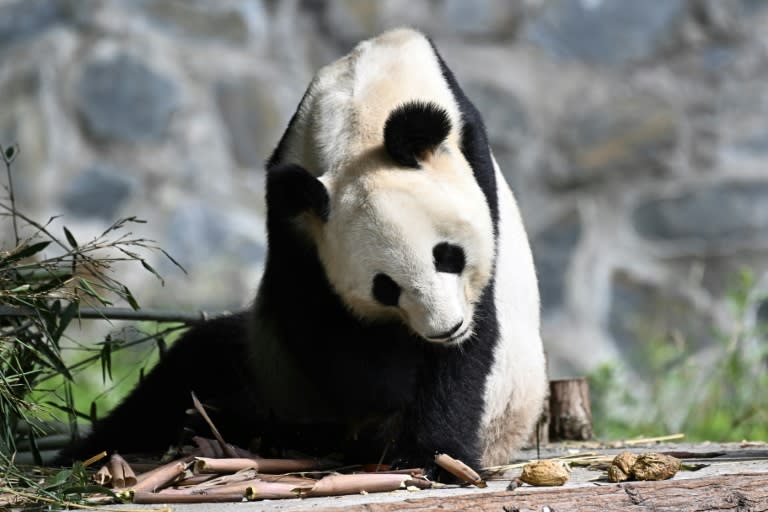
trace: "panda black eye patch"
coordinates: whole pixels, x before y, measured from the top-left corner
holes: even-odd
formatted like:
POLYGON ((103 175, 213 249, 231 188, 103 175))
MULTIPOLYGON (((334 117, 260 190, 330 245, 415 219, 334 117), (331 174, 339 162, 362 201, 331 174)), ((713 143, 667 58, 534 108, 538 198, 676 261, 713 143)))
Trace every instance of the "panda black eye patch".
POLYGON ((434 246, 433 250, 433 254, 435 269, 439 272, 459 274, 465 269, 466 261, 464 250, 460 246, 446 242, 442 242, 434 246))
POLYGON ((375 299, 382 304, 386 306, 397 306, 399 301, 401 290, 400 286, 386 274, 378 273, 373 280, 373 287, 372 292, 375 299))

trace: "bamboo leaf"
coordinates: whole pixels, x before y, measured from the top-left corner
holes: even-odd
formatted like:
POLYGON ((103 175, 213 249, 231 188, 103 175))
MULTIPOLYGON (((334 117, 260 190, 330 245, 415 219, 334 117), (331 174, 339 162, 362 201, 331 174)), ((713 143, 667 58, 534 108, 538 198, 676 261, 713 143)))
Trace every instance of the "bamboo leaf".
POLYGON ((106 383, 107 375, 111 381, 112 379, 111 360, 112 348, 112 344, 111 339, 107 337, 101 351, 100 355, 102 370, 102 377, 103 383, 106 383))
POLYGON ((112 302, 100 296, 86 279, 80 278, 78 281, 82 290, 92 297, 96 299, 104 305, 108 306, 112 305, 112 302))
POLYGON ((44 489, 51 490, 55 489, 64 485, 71 478, 72 474, 72 470, 61 470, 55 474, 52 478, 45 483, 44 489))
POLYGON ((160 252, 185 274, 187 274, 187 272, 185 268, 176 260, 165 250, 161 248, 160 247, 160 252))
POLYGON ((68 369, 62 360, 61 356, 55 348, 47 343, 38 343, 35 347, 37 351, 37 357, 47 363, 49 368, 56 371, 67 379, 72 381, 72 376, 68 369))
POLYGON ((130 306, 134 310, 139 310, 140 308, 139 304, 128 287, 124 285, 123 288, 123 295, 126 300, 130 306))
POLYGON ((52 334, 53 339, 57 341, 60 339, 64 331, 69 325, 79 309, 78 304, 74 302, 70 302, 59 317, 58 326, 52 334))
POLYGON ((146 260, 142 259, 141 260, 140 259, 142 266, 158 278, 164 286, 164 280, 161 276, 146 260))
POLYGON ((65 234, 65 236, 68 242, 73 249, 78 249, 78 244, 76 240, 72 234, 66 226, 63 226, 63 230, 65 234))
POLYGON ((87 485, 79 485, 63 488, 60 492, 65 495, 75 494, 79 495, 90 494, 105 494, 111 497, 116 497, 116 495, 111 489, 101 486, 94 484, 87 485))
POLYGON ((11 263, 31 256, 40 252, 50 245, 51 241, 43 241, 28 245, 21 245, 14 251, 0 261, 0 266, 4 266, 11 263))

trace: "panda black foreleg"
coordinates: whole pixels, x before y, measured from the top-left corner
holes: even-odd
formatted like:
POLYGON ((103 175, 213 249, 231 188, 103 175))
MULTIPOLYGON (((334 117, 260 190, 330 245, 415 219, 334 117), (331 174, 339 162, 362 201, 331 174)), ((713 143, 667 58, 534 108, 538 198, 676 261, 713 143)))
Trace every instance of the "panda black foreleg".
POLYGON ((404 416, 400 437, 395 440, 393 465, 400 468, 409 467, 424 467, 429 477, 444 481, 453 479, 435 465, 434 456, 438 453, 445 453, 473 467, 478 467, 481 459, 479 429, 483 408, 483 399, 485 376, 482 364, 461 349, 453 347, 433 347, 429 365, 422 377, 415 401, 404 416))

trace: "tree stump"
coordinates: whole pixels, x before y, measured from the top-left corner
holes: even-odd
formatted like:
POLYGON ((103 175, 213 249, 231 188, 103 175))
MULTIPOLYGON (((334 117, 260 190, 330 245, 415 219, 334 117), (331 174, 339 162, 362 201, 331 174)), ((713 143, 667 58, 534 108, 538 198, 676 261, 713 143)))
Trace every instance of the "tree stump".
POLYGON ((554 380, 550 382, 549 419, 549 435, 550 441, 567 440, 588 440, 592 438, 592 417, 588 383, 585 378, 554 380))

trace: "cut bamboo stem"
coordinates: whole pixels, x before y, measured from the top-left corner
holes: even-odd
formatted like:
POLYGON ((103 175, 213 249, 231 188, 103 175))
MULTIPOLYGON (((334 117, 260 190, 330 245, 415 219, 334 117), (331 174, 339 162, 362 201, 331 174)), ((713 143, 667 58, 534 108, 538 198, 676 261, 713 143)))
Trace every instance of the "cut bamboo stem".
POLYGON ((463 481, 474 485, 483 488, 487 486, 486 482, 481 478, 477 472, 461 461, 453 458, 446 454, 439 454, 435 456, 435 462, 437 465, 463 481))
POLYGON ((183 504, 185 503, 192 504, 241 502, 246 500, 245 495, 240 493, 220 494, 173 494, 145 492, 134 492, 132 495, 132 502, 136 504, 183 504))
POLYGON ((196 457, 194 465, 194 473, 232 473, 246 469, 253 469, 260 473, 283 473, 312 471, 320 469, 324 462, 314 459, 272 459, 250 458, 235 458, 215 459, 203 457, 196 457))
POLYGON ((107 466, 110 474, 111 474, 112 487, 116 489, 122 489, 128 487, 132 487, 137 484, 137 479, 133 470, 123 457, 116 453, 111 455, 111 456, 107 466))
POLYGON ((408 475, 368 473, 370 474, 337 474, 325 476, 309 489, 296 487, 295 491, 303 497, 336 496, 350 494, 358 494, 362 492, 388 492, 405 488, 405 482, 412 479, 408 475))
POLYGON ((137 484, 132 487, 133 493, 154 492, 171 483, 183 475, 189 464, 189 460, 182 459, 167 464, 149 472, 139 475, 137 484))

